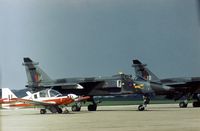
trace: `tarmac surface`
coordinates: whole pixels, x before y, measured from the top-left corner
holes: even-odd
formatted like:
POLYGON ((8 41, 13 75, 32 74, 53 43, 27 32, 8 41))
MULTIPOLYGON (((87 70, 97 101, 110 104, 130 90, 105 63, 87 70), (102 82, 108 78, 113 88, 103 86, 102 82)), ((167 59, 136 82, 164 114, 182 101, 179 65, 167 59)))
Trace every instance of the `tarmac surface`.
POLYGON ((86 111, 88 110, 84 106, 80 112, 71 112, 68 114, 52 114, 49 112, 46 114, 41 115, 39 112, 39 109, 28 109, 6 110, 0 110, 0 131, 200 131, 200 108, 192 108, 190 104, 188 108, 179 108, 177 104, 153 104, 148 107, 146 111, 137 111, 137 105, 129 106, 99 106, 97 111, 93 112, 86 111))

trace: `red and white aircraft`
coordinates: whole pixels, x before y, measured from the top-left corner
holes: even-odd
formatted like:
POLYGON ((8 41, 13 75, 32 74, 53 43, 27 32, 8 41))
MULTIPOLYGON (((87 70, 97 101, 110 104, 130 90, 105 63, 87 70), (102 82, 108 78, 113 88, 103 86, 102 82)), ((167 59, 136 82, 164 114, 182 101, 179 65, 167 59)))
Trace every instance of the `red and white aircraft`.
POLYGON ((45 108, 41 109, 40 108, 40 113, 43 114, 45 114, 47 108, 50 112, 55 113, 68 113, 69 111, 65 108, 60 108, 63 107, 74 102, 78 102, 86 100, 90 98, 89 96, 81 97, 78 96, 74 94, 69 94, 66 96, 62 96, 62 94, 52 89, 48 89, 44 90, 34 93, 26 92, 27 94, 28 95, 22 98, 17 98, 17 96, 8 88, 2 88, 2 99, 0 99, 0 103, 2 106, 2 108, 16 108, 32 106, 42 106, 45 108))

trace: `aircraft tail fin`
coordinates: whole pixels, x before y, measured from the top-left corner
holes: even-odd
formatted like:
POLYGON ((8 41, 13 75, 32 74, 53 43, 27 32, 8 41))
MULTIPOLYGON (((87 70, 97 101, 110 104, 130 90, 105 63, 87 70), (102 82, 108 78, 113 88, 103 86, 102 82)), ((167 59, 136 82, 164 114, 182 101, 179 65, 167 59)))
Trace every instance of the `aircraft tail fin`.
POLYGON ((9 100, 13 98, 17 98, 17 96, 8 88, 2 88, 2 99, 8 99, 9 100))
POLYGON ((30 58, 26 57, 28 58, 24 58, 24 62, 23 64, 25 67, 27 77, 28 81, 28 87, 36 87, 44 85, 49 83, 52 82, 51 78, 37 65, 40 63, 33 62, 30 58))
POLYGON ((11 104, 10 102, 11 102, 13 98, 17 98, 17 96, 8 88, 2 88, 2 99, 4 99, 4 101, 1 105, 2 108, 9 109, 11 104))
POLYGON ((134 60, 133 61, 133 65, 131 66, 135 68, 135 73, 138 78, 141 78, 145 80, 150 81, 158 82, 161 80, 146 67, 147 65, 140 62, 140 61, 136 59, 134 60))

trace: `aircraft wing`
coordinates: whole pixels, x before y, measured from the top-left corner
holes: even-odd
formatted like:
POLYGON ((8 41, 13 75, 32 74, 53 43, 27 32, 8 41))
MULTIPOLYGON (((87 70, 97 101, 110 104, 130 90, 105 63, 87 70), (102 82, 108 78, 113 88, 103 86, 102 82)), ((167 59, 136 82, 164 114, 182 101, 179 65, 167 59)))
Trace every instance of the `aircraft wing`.
POLYGON ((52 87, 52 89, 55 89, 62 93, 63 90, 66 90, 63 92, 68 92, 73 93, 79 95, 90 95, 90 92, 100 87, 101 87, 101 85, 106 81, 85 81, 81 82, 72 84, 67 83, 66 85, 66 83, 60 84, 62 83, 53 85, 49 86, 49 85, 46 87, 52 87), (67 91, 68 90, 70 91, 67 91))
MULTIPOLYGON (((67 89, 83 89, 83 88, 80 84, 74 83, 53 83, 49 84, 49 83, 44 84, 42 83, 43 84, 36 86, 39 87, 45 88, 54 87, 65 87, 67 89)), ((30 87, 32 86, 26 85, 26 87, 30 87)))
POLYGON ((87 86, 93 86, 103 82, 105 81, 81 81, 83 82, 73 83, 55 83, 48 85, 50 84, 42 85, 44 87, 62 87, 62 89, 84 89, 89 87, 87 86))
POLYGON ((42 105, 43 106, 54 105, 57 103, 53 102, 42 102, 38 101, 30 100, 19 98, 12 98, 12 100, 15 100, 17 102, 22 102, 26 104, 36 105, 37 106, 42 105))
POLYGON ((180 82, 166 83, 165 85, 172 87, 176 90, 181 92, 182 91, 184 90, 188 92, 195 93, 200 93, 200 81, 194 81, 190 80, 192 81, 180 82))

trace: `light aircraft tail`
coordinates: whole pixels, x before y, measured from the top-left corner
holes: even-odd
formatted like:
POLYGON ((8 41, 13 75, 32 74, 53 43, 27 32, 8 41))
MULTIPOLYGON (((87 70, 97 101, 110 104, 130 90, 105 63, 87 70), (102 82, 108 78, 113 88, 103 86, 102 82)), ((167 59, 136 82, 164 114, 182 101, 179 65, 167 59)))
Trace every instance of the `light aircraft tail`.
POLYGON ((13 98, 17 98, 17 96, 8 88, 2 88, 2 99, 4 100, 2 104, 1 103, 1 107, 7 109, 8 107, 9 109, 13 98))
POLYGON ((48 75, 37 65, 40 63, 36 63, 34 62, 29 58, 24 58, 24 62, 23 64, 25 67, 27 77, 28 81, 28 86, 26 87, 38 87, 43 85, 48 84, 51 82, 52 82, 52 81, 48 75))
POLYGON ((2 88, 2 99, 6 99, 11 100, 13 98, 17 98, 17 96, 8 88, 2 88))
POLYGON ((140 62, 140 61, 136 59, 132 61, 134 62, 133 63, 132 67, 136 68, 135 69, 135 73, 138 79, 139 78, 140 78, 144 80, 156 82, 160 82, 160 79, 154 74, 146 67, 147 65, 140 62))

